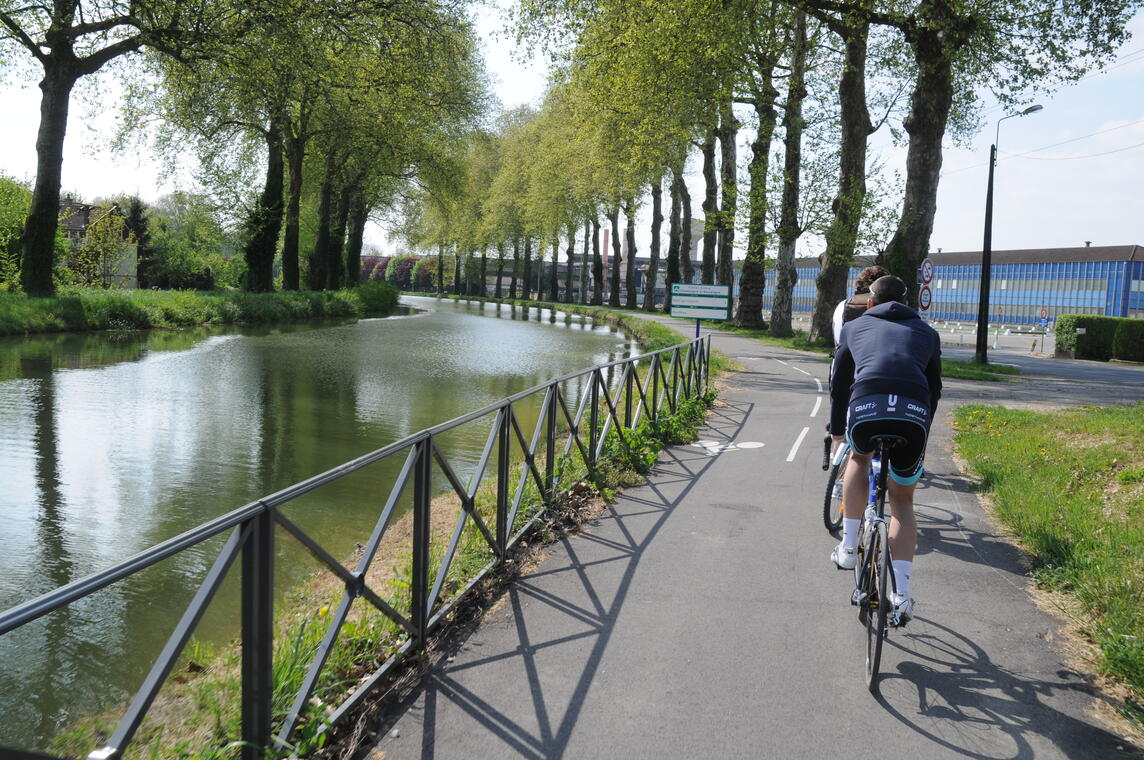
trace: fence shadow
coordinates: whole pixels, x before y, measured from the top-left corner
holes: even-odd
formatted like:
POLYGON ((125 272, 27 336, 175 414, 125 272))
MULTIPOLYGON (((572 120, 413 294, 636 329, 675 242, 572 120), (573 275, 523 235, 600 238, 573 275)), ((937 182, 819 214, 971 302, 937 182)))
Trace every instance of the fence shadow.
MULTIPOLYGON (((407 693, 374 730, 386 733, 408 709, 416 719, 401 723, 403 730, 419 729, 419 757, 426 760, 438 757, 437 728, 447 709, 457 708, 503 744, 499 747, 525 758, 563 758, 587 694, 596 677, 642 557, 679 504, 721 454, 721 447, 679 447, 667 448, 645 482, 622 495, 587 530, 573 538, 566 537, 550 548, 550 556, 540 568, 513 583, 501 598, 506 608, 488 617, 483 624, 514 627, 516 639, 513 649, 485 656, 471 656, 483 645, 458 636, 433 664, 417 686, 407 693), (553 647, 570 647, 584 652, 577 671, 546 679, 538 655, 553 647), (521 687, 530 695, 531 709, 506 710, 496 673, 523 673, 521 687), (529 626, 537 606, 568 619, 566 624, 529 626), (540 628, 562 631, 560 635, 536 635, 540 628)), ((734 441, 754 407, 750 404, 730 404, 713 409, 700 436, 724 444, 734 441)), ((377 757, 369 747, 354 756, 360 758, 377 757)), ((403 737, 401 754, 408 757, 411 747, 403 737)), ((384 741, 377 746, 388 754, 390 750, 384 741)))

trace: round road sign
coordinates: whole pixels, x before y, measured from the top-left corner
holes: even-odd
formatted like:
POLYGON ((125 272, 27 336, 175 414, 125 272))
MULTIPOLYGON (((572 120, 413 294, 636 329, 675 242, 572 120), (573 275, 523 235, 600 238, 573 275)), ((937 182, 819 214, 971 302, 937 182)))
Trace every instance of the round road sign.
POLYGON ((928 310, 931 304, 931 291, 927 284, 921 288, 919 292, 919 308, 924 311, 928 310))
POLYGON ((934 265, 931 259, 927 258, 921 262, 921 270, 922 282, 927 285, 932 281, 934 272, 934 265))
POLYGON ((1048 315, 1047 309, 1043 308, 1042 309, 1040 313, 1040 318, 1043 319, 1047 319, 1048 315))

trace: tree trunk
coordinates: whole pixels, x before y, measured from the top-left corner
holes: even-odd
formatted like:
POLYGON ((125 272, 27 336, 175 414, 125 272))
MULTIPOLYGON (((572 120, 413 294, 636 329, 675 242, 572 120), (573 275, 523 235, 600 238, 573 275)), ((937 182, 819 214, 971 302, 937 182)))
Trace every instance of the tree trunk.
POLYGON ((591 226, 590 222, 586 218, 585 225, 584 249, 580 266, 580 281, 579 285, 580 293, 580 303, 585 306, 589 301, 588 288, 588 281, 590 254, 590 246, 591 226))
POLYGON ((649 262, 645 280, 645 290, 643 307, 644 311, 654 311, 656 302, 655 294, 660 252, 660 236, 663 219, 662 208, 662 180, 658 177, 651 185, 652 211, 651 230, 651 237, 649 245, 649 262))
POLYGON ((670 187, 670 197, 671 205, 669 227, 669 240, 666 267, 664 313, 670 313, 671 305, 672 288, 673 284, 679 282, 680 276, 679 266, 681 226, 681 204, 680 185, 683 177, 677 172, 673 172, 672 181, 670 187))
POLYGON ((573 284, 574 280, 573 276, 574 268, 576 226, 574 222, 569 221, 567 227, 566 271, 565 276, 565 286, 564 303, 574 303, 573 292, 573 284))
POLYGON ((617 204, 611 211, 608 217, 611 228, 612 259, 611 266, 610 289, 608 299, 609 306, 620 307, 621 246, 618 225, 620 209, 617 204))
POLYGON ((551 249, 552 257, 552 261, 551 270, 549 274, 549 280, 550 300, 555 303, 559 301, 559 278, 558 267, 559 245, 559 234, 554 232, 551 249))
POLYGON ((444 259, 444 243, 439 243, 438 248, 437 285, 437 293, 439 296, 444 294, 444 283, 443 279, 444 259))
POLYGON ((522 284, 522 300, 531 300, 532 293, 531 272, 532 268, 531 255, 531 237, 525 237, 522 284))
POLYGON ((626 220, 625 237, 628 253, 625 263, 626 289, 626 309, 638 309, 638 304, 635 271, 636 252, 635 237, 635 210, 634 199, 630 198, 625 202, 624 209, 626 220))
POLYGON ((737 158, 736 143, 739 124, 733 113, 731 101, 728 99, 721 107, 718 135, 721 151, 721 208, 717 215, 719 235, 718 240, 718 257, 716 271, 717 285, 733 286, 733 274, 732 259, 737 208, 737 158))
POLYGON ((27 294, 33 296, 48 296, 54 294, 55 241, 59 223, 60 209, 59 203, 64 145, 71 92, 78 78, 76 74, 57 66, 45 67, 45 75, 39 84, 41 91, 40 121, 36 140, 37 172, 31 202, 22 235, 21 285, 27 294))
POLYGON ((249 238, 244 248, 244 256, 247 268, 243 289, 253 292, 268 292, 273 290, 273 262, 281 229, 283 213, 284 159, 279 125, 272 119, 266 134, 267 156, 267 172, 263 191, 249 220, 249 238))
POLYGON ((459 246, 455 250, 454 269, 453 295, 463 295, 462 260, 462 252, 459 246))
POLYGON ((593 289, 591 300, 592 305, 602 305, 603 297, 604 269, 600 247, 600 226, 598 218, 594 213, 591 219, 592 235, 592 267, 593 289))
POLYGON ((288 198, 286 212, 282 254, 283 290, 299 290, 299 234, 301 197, 303 186, 303 170, 305 154, 304 141, 291 137, 286 140, 289 181, 288 198))
POLYGON ((326 157, 325 174, 320 188, 319 197, 317 228, 314 247, 309 259, 307 288, 314 290, 323 289, 327 284, 329 275, 327 271, 331 232, 331 220, 333 201, 333 181, 334 154, 331 150, 326 157))
POLYGON ((499 301, 502 297, 502 293, 503 289, 502 285, 505 262, 505 252, 504 241, 500 240, 497 245, 498 253, 498 264, 496 277, 495 292, 494 298, 499 301))
POLYGON ((906 37, 913 49, 918 72, 914 90, 911 97, 911 110, 903 125, 909 136, 904 200, 899 225, 884 254, 884 267, 907 284, 909 302, 916 303, 917 286, 916 270, 928 253, 930 237, 936 212, 936 200, 942 162, 942 142, 953 98, 953 75, 950 54, 939 30, 951 26, 940 22, 906 37))
POLYGON ((327 285, 330 290, 338 290, 345 286, 346 269, 344 256, 345 240, 349 217, 352 191, 349 187, 343 187, 339 193, 333 220, 329 250, 328 278, 327 285))
POLYGON ((509 296, 510 300, 516 300, 517 296, 517 283, 519 267, 519 237, 514 236, 513 243, 513 251, 512 256, 513 262, 510 281, 509 296))
POLYGON ((368 221, 369 209, 363 192, 359 191, 354 194, 351 209, 351 217, 350 230, 345 259, 346 275, 346 283, 348 287, 357 287, 361 279, 361 256, 363 245, 365 227, 368 221))
POLYGON ((757 329, 763 327, 763 295, 766 283, 765 255, 766 241, 767 181, 771 145, 777 120, 775 105, 778 93, 772 83, 773 67, 768 70, 759 72, 757 76, 760 86, 754 95, 754 104, 759 124, 751 145, 752 157, 748 170, 750 178, 747 252, 740 281, 740 294, 735 316, 735 324, 740 327, 757 329))
POLYGON ((678 184, 681 204, 680 251, 680 256, 682 260, 682 277, 684 282, 693 283, 695 274, 694 267, 692 236, 692 212, 690 192, 686 185, 681 169, 675 175, 675 179, 678 184))
POLYGON ((708 134, 701 148, 703 158, 702 171, 705 187, 705 195, 701 206, 705 216, 702 244, 701 284, 714 284, 715 278, 716 251, 719 229, 717 199, 718 187, 715 166, 715 132, 713 128, 708 134))
POLYGON ((479 282, 479 294, 482 298, 487 297, 488 293, 487 280, 487 248, 483 247, 481 252, 479 282))
POLYGON ((806 96, 805 79, 808 46, 805 12, 796 12, 793 44, 791 49, 787 99, 783 122, 785 159, 783 187, 778 235, 779 243, 774 300, 771 313, 770 334, 776 337, 790 337, 793 333, 791 325, 793 295, 793 288, 797 280, 794 261, 797 240, 801 232, 798 222, 802 136, 804 128, 802 113, 803 102, 806 96))
POLYGON ((812 340, 832 339, 832 316, 836 305, 845 298, 849 267, 853 259, 866 191, 866 162, 867 140, 872 130, 865 94, 865 73, 868 24, 859 24, 838 30, 844 35, 846 63, 839 82, 841 142, 839 188, 832 205, 834 215, 826 234, 826 250, 822 256, 820 271, 816 278, 816 298, 812 316, 810 336, 812 340))

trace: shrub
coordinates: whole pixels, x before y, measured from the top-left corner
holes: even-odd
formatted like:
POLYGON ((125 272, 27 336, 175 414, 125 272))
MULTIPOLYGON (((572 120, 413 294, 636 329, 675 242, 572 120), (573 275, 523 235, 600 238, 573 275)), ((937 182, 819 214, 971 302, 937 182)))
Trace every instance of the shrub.
POLYGON ((1073 352, 1074 358, 1107 361, 1112 355, 1112 339, 1115 329, 1115 318, 1093 315, 1066 314, 1057 318, 1057 350, 1063 352, 1073 352), (1083 334, 1077 331, 1083 329, 1083 334))
POLYGON ((387 282, 400 290, 410 290, 412 283, 412 270, 418 259, 416 256, 404 254, 391 258, 387 265, 385 278, 387 282))
POLYGON ((386 313, 391 312, 398 302, 398 291, 387 283, 375 282, 364 282, 353 292, 359 301, 362 311, 369 314, 386 313))
POLYGON ((437 273, 437 260, 431 257, 429 258, 423 258, 414 265, 411 276, 412 284, 412 289, 419 291, 433 291, 436 289, 437 273))
POLYGON ((388 258, 378 259, 371 272, 369 278, 373 281, 382 282, 386 281, 386 271, 389 260, 388 258))
POLYGON ((1112 344, 1112 352, 1113 358, 1129 361, 1144 362, 1144 319, 1122 319, 1117 322, 1112 344))

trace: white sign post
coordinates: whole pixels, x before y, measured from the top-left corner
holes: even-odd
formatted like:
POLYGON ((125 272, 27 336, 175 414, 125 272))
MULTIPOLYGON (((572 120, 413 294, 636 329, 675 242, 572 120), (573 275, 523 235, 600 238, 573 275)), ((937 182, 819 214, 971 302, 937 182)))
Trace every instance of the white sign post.
POLYGON ((670 316, 677 318, 696 318, 696 337, 699 337, 699 319, 725 320, 729 318, 730 310, 730 286, 689 284, 685 283, 673 283, 670 316))

